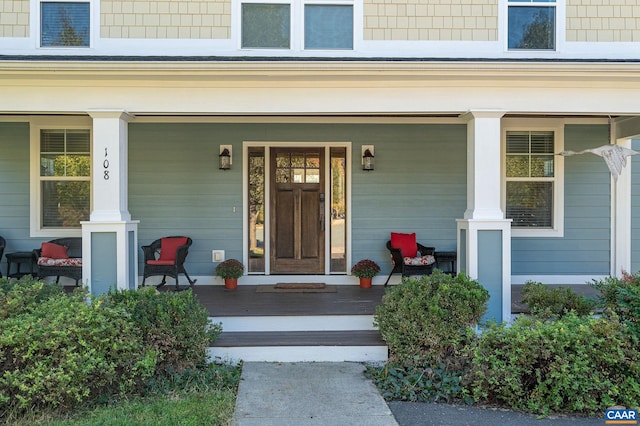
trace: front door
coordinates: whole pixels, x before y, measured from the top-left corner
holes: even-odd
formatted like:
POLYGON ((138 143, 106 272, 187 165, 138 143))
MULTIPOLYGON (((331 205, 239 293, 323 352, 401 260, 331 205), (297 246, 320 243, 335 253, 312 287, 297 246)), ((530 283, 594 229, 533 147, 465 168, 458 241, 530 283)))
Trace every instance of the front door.
POLYGON ((324 256, 325 233, 324 154, 324 148, 271 148, 271 159, 270 228, 271 272, 278 274, 321 274, 325 273, 324 256))

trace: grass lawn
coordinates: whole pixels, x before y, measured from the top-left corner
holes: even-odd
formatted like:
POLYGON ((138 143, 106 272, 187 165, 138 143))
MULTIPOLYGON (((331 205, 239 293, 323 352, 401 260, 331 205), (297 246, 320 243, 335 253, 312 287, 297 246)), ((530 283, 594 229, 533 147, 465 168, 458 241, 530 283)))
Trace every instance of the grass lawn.
POLYGON ((233 416, 241 367, 221 366, 212 365, 201 371, 167 378, 150 385, 149 396, 114 401, 94 408, 82 408, 63 417, 52 414, 32 413, 15 422, 7 423, 13 426, 23 426, 36 424, 50 426, 92 426, 103 425, 107 426, 166 425, 191 425, 195 426, 212 425, 229 425, 233 416))
POLYGON ((192 425, 196 426, 205 425, 229 425, 234 412, 235 396, 234 392, 226 392, 211 392, 169 396, 128 401, 116 404, 110 407, 103 407, 87 412, 80 413, 69 420, 52 421, 41 423, 49 426, 82 425, 92 426, 97 425, 128 425, 192 425))

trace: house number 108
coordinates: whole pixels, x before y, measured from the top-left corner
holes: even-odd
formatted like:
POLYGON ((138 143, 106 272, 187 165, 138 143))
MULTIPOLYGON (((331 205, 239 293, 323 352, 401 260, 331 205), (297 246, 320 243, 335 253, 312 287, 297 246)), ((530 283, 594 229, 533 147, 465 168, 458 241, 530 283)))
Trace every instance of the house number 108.
POLYGON ((104 173, 103 178, 105 180, 109 180, 109 171, 108 169, 109 167, 108 152, 107 148, 105 146, 105 158, 103 162, 104 173))

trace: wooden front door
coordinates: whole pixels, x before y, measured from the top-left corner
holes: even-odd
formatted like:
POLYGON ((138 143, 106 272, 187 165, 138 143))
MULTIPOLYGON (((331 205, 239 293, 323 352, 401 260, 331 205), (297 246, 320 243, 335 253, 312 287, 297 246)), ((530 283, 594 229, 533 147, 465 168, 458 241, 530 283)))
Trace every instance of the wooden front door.
POLYGON ((324 209, 324 148, 271 148, 271 161, 270 226, 271 272, 277 274, 321 274, 325 272, 324 257, 325 226, 324 209))

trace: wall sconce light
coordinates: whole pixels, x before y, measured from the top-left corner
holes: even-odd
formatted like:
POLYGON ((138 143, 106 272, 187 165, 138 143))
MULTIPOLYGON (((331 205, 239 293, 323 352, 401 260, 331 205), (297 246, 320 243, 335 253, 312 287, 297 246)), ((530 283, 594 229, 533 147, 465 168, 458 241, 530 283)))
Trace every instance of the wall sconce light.
POLYGON ((374 145, 364 145, 361 147, 362 151, 362 166, 363 170, 368 171, 373 171, 375 166, 374 145))
POLYGON ((220 145, 219 164, 219 170, 229 170, 231 166, 232 162, 232 145, 220 145))

